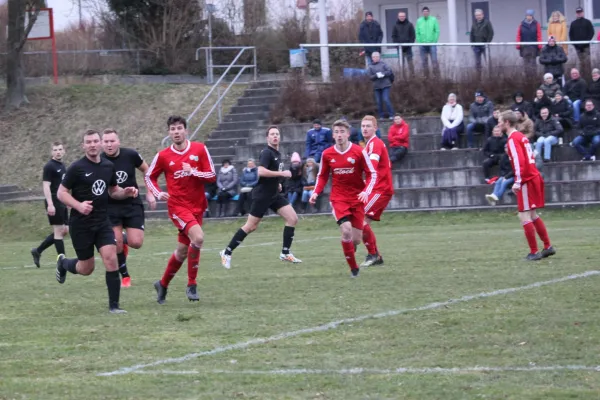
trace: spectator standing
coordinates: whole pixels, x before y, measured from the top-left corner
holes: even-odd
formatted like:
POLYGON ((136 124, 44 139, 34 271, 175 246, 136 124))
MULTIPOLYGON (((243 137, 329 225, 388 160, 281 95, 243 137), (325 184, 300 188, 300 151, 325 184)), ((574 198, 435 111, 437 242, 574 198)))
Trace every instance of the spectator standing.
POLYGON ((217 175, 217 187, 218 185, 217 201, 219 206, 218 215, 220 217, 227 217, 227 207, 231 199, 237 194, 238 176, 237 172, 229 160, 223 160, 222 166, 217 175))
MULTIPOLYGON (((484 12, 480 9, 476 9, 474 13, 475 20, 470 31, 470 43, 490 43, 494 36, 493 26, 489 20, 485 19, 484 12)), ((486 47, 484 46, 472 46, 475 58, 476 67, 479 72, 481 71, 481 63, 482 57, 485 57, 486 47)))
POLYGON ((548 43, 542 50, 538 62, 544 66, 544 72, 552 74, 555 82, 561 84, 564 73, 564 65, 567 61, 567 57, 562 47, 556 45, 556 41, 554 37, 550 36, 548 43))
POLYGON ((592 80, 589 85, 587 91, 587 97, 593 100, 596 109, 600 108, 600 69, 594 68, 592 71, 592 80))
MULTIPOLYGON (((439 24, 436 18, 430 15, 430 9, 426 6, 422 8, 422 16, 417 20, 416 27, 416 43, 428 44, 437 43, 439 39, 440 31, 439 24)), ((429 56, 433 65, 434 75, 439 76, 439 66, 437 56, 437 46, 433 45, 428 45, 424 46, 420 46, 420 54, 425 74, 428 77, 430 73, 429 68, 429 56)))
POLYGON ((507 152, 501 156, 500 165, 499 178, 495 181, 493 193, 485 196, 487 201, 491 206, 495 206, 497 202, 501 199, 506 190, 514 183, 514 173, 509 156, 508 156, 507 152))
POLYGON ((507 141, 507 139, 499 126, 495 126, 492 132, 492 136, 488 138, 483 149, 485 159, 483 162, 483 174, 487 184, 492 176, 491 171, 492 167, 497 165, 500 163, 501 157, 505 152, 505 148, 507 141))
POLYGON ((572 145, 583 157, 582 161, 596 161, 595 153, 600 144, 600 112, 596 111, 593 100, 586 100, 585 105, 585 111, 581 116, 578 126, 579 130, 579 135, 573 140, 572 145))
POLYGON ((321 122, 318 118, 313 121, 313 128, 308 131, 306 137, 306 143, 305 158, 313 157, 317 162, 320 161, 322 152, 333 145, 333 137, 330 129, 322 126, 321 122))
MULTIPOLYGON (((383 32, 379 23, 373 17, 373 13, 369 10, 365 15, 365 20, 361 24, 359 28, 359 34, 358 38, 360 43, 369 44, 380 44, 383 39, 383 32)), ((375 52, 381 53, 381 46, 364 46, 364 52, 368 66, 372 61, 372 54, 375 52)))
POLYGON ((534 142, 535 135, 534 124, 532 120, 528 117, 526 113, 522 113, 517 109, 512 111, 514 111, 517 118, 516 130, 520 132, 524 135, 529 139, 530 143, 534 142))
POLYGON ((372 63, 368 69, 368 74, 373 83, 374 92, 380 119, 384 119, 383 103, 386 107, 388 112, 389 119, 393 119, 394 112, 390 97, 390 92, 394 78, 393 72, 387 64, 380 60, 380 55, 377 51, 372 54, 372 63))
POLYGON ((542 47, 541 45, 527 45, 524 43, 542 42, 541 25, 538 21, 534 19, 534 10, 527 10, 525 19, 522 21, 518 29, 516 41, 523 44, 517 45, 521 57, 523 58, 526 72, 530 75, 535 73, 536 67, 536 60, 542 47))
POLYGON ((242 170, 240 181, 240 190, 238 204, 238 214, 242 216, 246 215, 251 199, 251 193, 253 188, 257 185, 259 177, 258 176, 258 169, 254 159, 250 158, 247 162, 247 166, 242 170))
POLYGON ((565 131, 570 129, 573 125, 573 110, 572 106, 563 96, 561 91, 557 91, 555 95, 554 102, 551 108, 551 113, 559 122, 565 131))
POLYGON ((464 125, 463 121, 464 117, 463 107, 457 103, 457 98, 454 93, 450 93, 448 97, 447 103, 443 108, 441 116, 441 120, 443 124, 442 134, 441 149, 442 150, 452 149, 453 150, 458 148, 458 136, 464 132, 464 125))
POLYGON ((518 109, 523 113, 525 112, 531 119, 535 118, 534 110, 532 104, 529 102, 524 100, 524 96, 523 92, 517 91, 513 96, 514 103, 510 107, 511 110, 518 109))
POLYGON ((572 68, 570 74, 571 79, 566 82, 564 88, 564 94, 572 104, 573 108, 573 118, 575 122, 578 122, 581 111, 581 101, 585 98, 587 90, 587 84, 585 80, 580 77, 579 71, 575 68, 572 68))
POLYGON ((401 161, 407 153, 409 148, 410 132, 410 126, 398 113, 394 117, 393 124, 389 127, 388 134, 388 140, 390 148, 389 154, 390 160, 392 163, 401 161))
POLYGON ((492 135, 494 127, 495 127, 499 124, 500 110, 496 108, 493 112, 492 117, 487 120, 485 126, 485 131, 486 139, 490 138, 492 135))
POLYGON ((551 152, 552 146, 558 144, 558 138, 562 135, 564 131, 557 119, 553 118, 548 108, 545 107, 541 109, 540 118, 535 123, 535 133, 538 138, 535 144, 535 150, 537 154, 542 154, 544 163, 551 160, 551 152))
MULTIPOLYGON (((568 37, 567 33, 568 33, 566 20, 563 14, 559 11, 553 11, 550 18, 549 17, 547 32, 548 38, 553 37, 559 42, 567 41, 568 37)), ((568 54, 568 45, 564 44, 561 47, 567 56, 568 54)))
POLYGON ((545 73, 543 78, 543 82, 538 89, 542 89, 547 97, 550 99, 553 99, 555 95, 556 91, 560 90, 561 86, 555 81, 554 80, 554 76, 550 73, 545 73))
POLYGON ((315 188, 317 173, 318 175, 319 166, 313 158, 308 158, 303 168, 303 189, 302 196, 301 200, 303 205, 303 212, 307 212, 309 205, 309 200, 313 193, 315 188))
MULTIPOLYGON (((576 20, 571 23, 569 31, 569 39, 572 41, 592 41, 595 35, 595 31, 592 22, 584 17, 584 11, 582 7, 576 7, 576 20)), ((590 44, 578 44, 574 45, 580 64, 580 70, 584 76, 588 76, 591 70, 590 49, 590 44)))
POLYGON ((474 133, 484 133, 488 119, 492 117, 494 108, 493 103, 489 100, 487 98, 481 90, 480 90, 475 93, 475 102, 472 103, 469 110, 469 123, 467 126, 467 141, 469 149, 474 147, 474 133))
MULTIPOLYGON (((392 39, 394 43, 414 43, 416 39, 416 35, 414 25, 409 21, 405 12, 403 11, 398 13, 398 19, 396 22, 392 32, 392 39)), ((410 76, 414 76, 414 67, 412 46, 402 46, 397 50, 402 52, 402 65, 408 65, 410 76)))
POLYGON ((301 195, 303 190, 303 185, 302 180, 303 176, 302 161, 300 155, 295 151, 290 158, 291 164, 289 170, 291 173, 291 177, 285 181, 287 198, 293 208, 298 199, 301 195))
MULTIPOLYGON (((552 101, 545 93, 543 89, 536 89, 536 95, 533 102, 533 119, 540 119, 540 112, 543 107, 550 109, 552 105, 552 101)), ((511 110, 517 110, 521 111, 521 108, 515 107, 511 110)))

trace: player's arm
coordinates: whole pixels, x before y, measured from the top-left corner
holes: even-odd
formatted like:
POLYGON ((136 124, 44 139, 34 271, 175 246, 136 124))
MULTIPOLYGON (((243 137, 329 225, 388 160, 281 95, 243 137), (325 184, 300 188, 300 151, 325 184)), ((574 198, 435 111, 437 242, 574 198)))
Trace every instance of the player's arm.
POLYGON ((314 205, 318 197, 323 191, 329 179, 330 171, 330 167, 328 159, 324 157, 322 157, 317 176, 314 191, 309 200, 310 203, 314 205))
POLYGON ((122 188, 115 184, 114 186, 109 186, 108 190, 110 197, 116 200, 123 200, 130 197, 134 198, 138 196, 138 189, 134 187, 130 187, 122 188))
POLYGON ((521 186, 522 178, 522 174, 524 170, 525 162, 527 162, 526 155, 522 154, 521 146, 516 146, 514 139, 509 139, 507 144, 507 148, 511 159, 513 161, 514 179, 513 190, 519 190, 521 186))
POLYGON ((363 170, 367 177, 368 177, 366 185, 362 192, 357 196, 363 203, 367 203, 368 197, 371 193, 377 181, 377 173, 371 160, 369 156, 365 150, 362 151, 363 170))
POLYGON ((44 196, 46 200, 48 205, 47 210, 47 214, 51 216, 54 216, 56 211, 54 204, 53 205, 51 190, 50 188, 51 182, 44 180, 42 183, 44 196))
POLYGON ((158 178, 164 171, 160 157, 160 153, 157 153, 145 174, 145 183, 148 190, 157 199, 166 201, 169 197, 168 193, 162 192, 158 183, 158 178))
POLYGON ((76 210, 83 215, 87 215, 91 213, 93 209, 92 202, 90 200, 82 202, 77 201, 70 193, 70 189, 66 187, 61 184, 57 192, 57 196, 59 200, 63 204, 68 207, 76 210))
POLYGON ((262 166, 258 166, 258 175, 259 177, 272 178, 290 178, 292 173, 288 170, 282 171, 272 171, 262 166))
MULTIPOLYGON (((146 199, 151 210, 155 210, 156 208, 156 199, 147 185, 145 179, 144 180, 147 188, 146 199)), ((142 160, 141 164, 138 165, 140 166, 136 166, 138 170, 140 170, 144 175, 145 176, 149 168, 148 164, 144 161, 142 160)))

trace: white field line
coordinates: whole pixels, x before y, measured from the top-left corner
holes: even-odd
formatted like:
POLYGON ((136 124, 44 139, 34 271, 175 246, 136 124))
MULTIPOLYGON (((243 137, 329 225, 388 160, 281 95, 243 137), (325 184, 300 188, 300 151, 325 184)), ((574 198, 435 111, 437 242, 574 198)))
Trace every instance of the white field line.
POLYGON ((452 299, 442 302, 434 302, 421 307, 400 309, 350 318, 341 319, 320 325, 293 331, 284 332, 268 337, 254 339, 229 345, 216 347, 211 350, 201 352, 191 353, 180 357, 164 359, 149 363, 136 365, 98 374, 98 376, 112 376, 129 374, 146 368, 170 364, 177 364, 201 357, 222 353, 235 350, 241 350, 252 346, 265 344, 302 335, 332 330, 337 328, 344 324, 356 323, 371 319, 380 319, 387 318, 411 312, 426 311, 474 300, 508 294, 573 280, 593 276, 600 275, 600 271, 596 270, 592 270, 579 274, 575 274, 546 281, 536 282, 528 285, 463 296, 463 297, 452 299))
POLYGON ((539 366, 508 367, 494 367, 482 366, 447 368, 434 367, 426 368, 418 368, 404 367, 392 369, 360 368, 341 369, 337 370, 333 369, 286 369, 264 370, 208 370, 204 371, 198 370, 138 370, 133 372, 137 374, 160 375, 187 375, 210 374, 253 375, 391 375, 414 374, 456 374, 479 373, 502 372, 548 372, 571 371, 583 371, 600 372, 600 366, 567 365, 539 366))

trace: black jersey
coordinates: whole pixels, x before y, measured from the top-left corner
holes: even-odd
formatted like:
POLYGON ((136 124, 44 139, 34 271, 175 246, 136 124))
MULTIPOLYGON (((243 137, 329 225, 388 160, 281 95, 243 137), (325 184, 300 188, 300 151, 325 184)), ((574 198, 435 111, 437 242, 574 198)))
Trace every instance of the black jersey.
POLYGON ((81 215, 74 207, 71 211, 71 221, 85 224, 91 227, 99 225, 108 221, 108 213, 107 213, 109 194, 108 189, 117 185, 117 175, 113 164, 105 159, 101 158, 99 163, 94 163, 85 156, 72 164, 68 169, 62 183, 64 187, 70 190, 74 199, 80 202, 91 200, 93 208, 92 212, 88 215, 81 215))
MULTIPOLYGON (((118 187, 119 186, 123 188, 128 187, 132 187, 139 188, 136 179, 136 169, 140 167, 144 161, 140 154, 136 150, 128 148, 120 148, 118 155, 114 157, 109 156, 103 152, 102 157, 113 163, 116 171, 118 187)), ((135 198, 128 197, 128 198, 121 200, 117 200, 109 197, 109 204, 143 204, 139 196, 135 198)))
POLYGON ((50 182, 50 189, 53 200, 57 198, 57 194, 58 188, 62 181, 64 177, 66 172, 66 168, 64 164, 60 161, 52 159, 46 163, 43 169, 43 181, 50 182))
MULTIPOLYGON (((275 196, 279 193, 279 185, 282 179, 278 177, 260 177, 257 185, 254 189, 252 194, 253 198, 271 198, 275 196)), ((281 158, 279 151, 269 146, 268 146, 260 152, 259 165, 271 171, 283 171, 284 164, 281 158)))

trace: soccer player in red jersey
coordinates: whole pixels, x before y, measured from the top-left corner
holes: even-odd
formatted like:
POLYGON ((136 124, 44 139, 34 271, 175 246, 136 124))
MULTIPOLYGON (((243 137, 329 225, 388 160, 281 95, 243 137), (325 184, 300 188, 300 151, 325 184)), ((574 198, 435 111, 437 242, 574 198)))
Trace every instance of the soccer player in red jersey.
POLYGON ((392 166, 385 143, 381 139, 376 136, 377 124, 377 119, 373 116, 368 115, 364 117, 361 123, 361 127, 363 135, 366 141, 365 149, 374 168, 377 172, 377 182, 370 195, 364 208, 365 214, 365 220, 362 235, 362 240, 366 247, 368 252, 365 262, 360 267, 368 267, 372 265, 383 265, 383 259, 378 250, 376 242, 376 237, 371 227, 371 221, 380 221, 381 216, 391 199, 394 193, 392 178, 392 166))
POLYGON ((511 111, 504 111, 499 118, 499 125, 508 136, 507 149, 515 175, 512 190, 517 198, 519 215, 530 250, 525 260, 536 261, 553 255, 557 252, 552 246, 544 223, 535 210, 545 206, 544 182, 535 164, 535 158, 529 140, 520 132, 515 129, 517 121, 516 115, 511 111), (539 253, 536 235, 536 231, 544 245, 543 250, 539 253))
POLYGON ((350 132, 350 126, 347 122, 339 120, 333 124, 333 137, 335 141, 335 145, 325 150, 322 154, 321 162, 314 192, 309 201, 314 205, 318 197, 323 191, 331 173, 332 177, 332 184, 330 200, 334 217, 340 227, 342 239, 342 248, 353 277, 359 276, 359 267, 355 258, 356 246, 361 242, 364 223, 364 208, 377 182, 377 173, 366 152, 359 146, 349 142, 350 132), (367 178, 367 184, 363 179, 363 172, 367 178))
POLYGON ((168 211, 170 217, 175 226, 179 229, 177 248, 169 260, 165 271, 161 280, 155 282, 154 286, 157 292, 157 302, 162 305, 165 301, 168 285, 187 258, 188 262, 188 285, 185 293, 190 301, 199 301, 196 279, 200 257, 200 250, 203 243, 204 234, 202 228, 203 215, 208 205, 205 194, 204 184, 216 181, 215 169, 209 153, 204 144, 196 142, 192 142, 187 139, 187 121, 181 116, 170 116, 167 122, 169 133, 173 144, 160 152, 155 156, 149 168, 145 178, 147 186, 157 199, 167 201, 168 211), (158 179, 161 174, 165 175, 168 193, 161 190, 158 184, 158 179))

